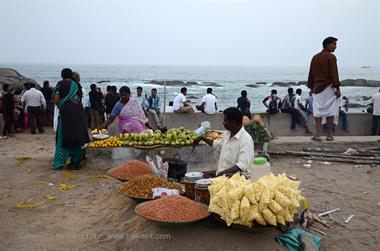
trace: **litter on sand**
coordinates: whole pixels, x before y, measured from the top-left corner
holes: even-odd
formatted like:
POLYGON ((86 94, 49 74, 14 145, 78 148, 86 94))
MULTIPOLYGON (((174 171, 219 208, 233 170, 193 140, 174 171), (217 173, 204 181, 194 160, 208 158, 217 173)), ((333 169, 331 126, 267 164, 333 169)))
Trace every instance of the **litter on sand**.
POLYGON ((34 199, 34 196, 33 198, 25 200, 25 201, 20 202, 16 203, 15 207, 18 208, 29 208, 27 209, 35 208, 45 203, 45 201, 41 201, 34 204, 32 204, 32 203, 34 199))
POLYGON ((27 161, 31 160, 35 160, 35 158, 31 157, 19 157, 21 158, 16 158, 16 160, 18 164, 22 164, 27 161))
POLYGON ((44 196, 46 197, 45 198, 49 200, 54 200, 57 198, 53 195, 49 194, 44 196))
POLYGON ((11 193, 7 193, 9 194, 5 194, 5 195, 0 198, 2 199, 7 199, 13 196, 11 193))
POLYGON ((58 189, 62 191, 66 191, 71 189, 75 186, 73 185, 61 183, 60 185, 59 183, 58 189))
POLYGON ((98 176, 93 176, 92 175, 91 180, 95 181, 103 179, 113 179, 113 177, 106 175, 96 175, 98 176))

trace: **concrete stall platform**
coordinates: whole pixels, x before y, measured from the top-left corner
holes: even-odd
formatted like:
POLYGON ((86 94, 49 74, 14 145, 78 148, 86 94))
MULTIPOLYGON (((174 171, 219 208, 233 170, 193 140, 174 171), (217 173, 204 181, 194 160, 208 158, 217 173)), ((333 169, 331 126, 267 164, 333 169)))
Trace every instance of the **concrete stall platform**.
MULTIPOLYGON (((202 121, 209 121, 213 130, 225 130, 223 123, 223 114, 219 112, 213 115, 209 115, 198 112, 191 114, 184 114, 166 113, 166 127, 169 128, 184 127, 190 129, 197 129, 202 121)), ((266 113, 258 113, 261 117, 265 125, 274 135, 279 137, 286 136, 307 136, 303 127, 298 124, 295 130, 290 130, 291 119, 290 114, 279 113, 274 115, 269 115, 266 113)), ((372 119, 372 115, 367 113, 349 113, 348 115, 349 133, 342 130, 342 122, 340 117, 339 119, 339 123, 333 134, 339 136, 367 136, 371 135, 372 119)), ((117 118, 109 128, 110 133, 114 135, 118 135, 117 128, 117 118)), ((314 131, 314 120, 312 116, 309 119, 309 127, 311 131, 314 131)))
POLYGON ((104 148, 87 148, 87 161, 86 166, 96 169, 104 169, 106 170, 124 163, 129 160, 135 160, 146 161, 146 156, 150 156, 156 164, 156 155, 166 158, 172 159, 175 158, 188 161, 188 170, 193 170, 201 168, 201 170, 206 170, 217 169, 219 154, 213 150, 213 148, 207 145, 201 145, 195 148, 194 154, 191 154, 192 146, 187 146, 179 148, 167 147, 162 147, 151 149, 138 149, 130 147, 104 148))

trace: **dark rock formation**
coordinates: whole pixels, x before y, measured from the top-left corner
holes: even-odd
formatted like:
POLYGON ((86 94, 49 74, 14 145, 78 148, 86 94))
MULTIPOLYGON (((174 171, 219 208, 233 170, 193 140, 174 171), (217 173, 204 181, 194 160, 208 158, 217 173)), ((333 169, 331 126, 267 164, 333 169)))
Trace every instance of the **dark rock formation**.
POLYGON ((285 87, 289 87, 289 84, 284 82, 273 82, 272 85, 273 86, 285 87))
POLYGON ((13 90, 18 89, 25 89, 28 84, 33 83, 35 84, 38 89, 42 87, 34 80, 26 77, 20 74, 15 70, 10 68, 0 68, 0 87, 2 91, 2 86, 5 84, 9 84, 11 89, 13 90))
POLYGON ((246 87, 256 88, 260 87, 256 84, 247 84, 246 87))

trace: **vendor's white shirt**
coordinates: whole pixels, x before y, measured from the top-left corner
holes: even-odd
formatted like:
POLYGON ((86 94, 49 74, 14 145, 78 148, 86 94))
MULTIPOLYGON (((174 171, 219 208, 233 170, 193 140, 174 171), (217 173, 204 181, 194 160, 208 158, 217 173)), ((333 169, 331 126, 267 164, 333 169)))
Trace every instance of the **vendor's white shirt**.
POLYGON ((228 131, 224 132, 222 138, 213 142, 213 147, 218 151, 220 151, 220 156, 218 165, 217 174, 232 167, 236 165, 243 171, 248 171, 254 159, 254 143, 249 133, 242 127, 237 134, 230 138, 231 133, 228 131))
POLYGON ((178 94, 174 100, 173 105, 173 110, 177 110, 183 107, 184 106, 183 103, 186 102, 186 98, 181 92, 179 95, 178 94))
POLYGON ((378 116, 380 116, 380 92, 376 93, 372 96, 373 106, 373 115, 378 116))
POLYGON ((214 114, 216 111, 215 106, 215 102, 216 104, 217 100, 215 96, 211 94, 208 94, 204 96, 202 100, 202 103, 205 102, 205 107, 204 109, 205 113, 210 114, 214 114))

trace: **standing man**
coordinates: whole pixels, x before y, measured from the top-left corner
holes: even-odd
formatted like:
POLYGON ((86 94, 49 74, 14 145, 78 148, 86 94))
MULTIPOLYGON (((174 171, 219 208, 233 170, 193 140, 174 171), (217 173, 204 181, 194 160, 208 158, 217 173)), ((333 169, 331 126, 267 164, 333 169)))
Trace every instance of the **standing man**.
POLYGON ((375 93, 372 97, 373 107, 372 128, 372 135, 380 135, 379 129, 380 117, 380 89, 379 92, 375 93))
POLYGON ((278 90, 275 89, 271 90, 271 95, 263 99, 263 103, 267 109, 267 113, 271 114, 275 114, 279 112, 280 110, 281 101, 280 97, 277 96, 277 91, 278 90), (267 103, 269 99, 269 104, 267 104, 267 103))
POLYGON ((155 88, 154 87, 151 91, 151 95, 148 99, 148 108, 147 110, 153 117, 157 128, 161 128, 160 117, 160 105, 161 105, 159 96, 157 96, 157 89, 155 88))
POLYGON ((4 126, 2 134, 4 139, 6 139, 11 132, 12 122, 13 122, 14 110, 14 97, 12 93, 11 94, 10 85, 8 84, 4 84, 3 86, 2 105, 3 116, 4 122, 4 126))
POLYGON ((323 41, 323 50, 312 58, 310 66, 308 81, 308 86, 313 94, 313 114, 315 119, 316 133, 312 140, 321 141, 321 132, 322 118, 326 118, 327 122, 327 134, 326 141, 333 141, 332 130, 334 120, 339 114, 339 99, 341 95, 339 78, 338 74, 337 61, 336 56, 332 54, 335 50, 337 46, 337 38, 329 37, 323 41))
POLYGON ((25 106, 28 113, 28 122, 30 125, 31 129, 31 133, 34 134, 36 133, 36 126, 37 126, 39 133, 44 133, 44 131, 42 121, 42 108, 46 110, 46 102, 44 97, 41 91, 37 90, 34 83, 31 83, 30 86, 31 88, 27 91, 26 91, 22 97, 22 102, 25 106))
POLYGON ((102 103, 103 95, 98 89, 95 83, 90 86, 91 91, 89 93, 90 102, 91 106, 91 128, 92 130, 100 128, 100 127, 102 123, 102 115, 104 118, 104 110, 105 110, 102 103))
POLYGON ((115 105, 119 100, 120 98, 118 94, 117 95, 117 90, 116 86, 110 86, 110 89, 105 96, 105 103, 107 118, 112 112, 112 110, 115 105))
POLYGON ((196 106, 197 110, 207 114, 215 114, 215 113, 217 110, 217 101, 216 97, 212 92, 212 88, 207 88, 207 93, 202 99, 202 104, 196 106))
POLYGON ((217 168, 216 175, 220 176, 226 174, 233 174, 239 171, 248 171, 254 159, 254 143, 251 136, 244 128, 242 124, 243 120, 243 115, 239 109, 235 107, 230 107, 223 111, 224 119, 223 124, 227 131, 223 133, 223 137, 219 140, 214 140, 201 136, 195 139, 193 143, 193 148, 202 140, 220 152, 219 162, 217 168))
POLYGON ((137 93, 133 96, 134 100, 135 98, 141 106, 144 111, 145 112, 147 108, 147 96, 142 94, 143 88, 141 87, 137 87, 136 92, 137 93))
POLYGON ((251 103, 247 96, 247 92, 246 90, 242 90, 241 93, 241 98, 240 96, 237 100, 237 108, 242 112, 243 116, 247 116, 250 120, 251 118, 251 114, 250 109, 251 103))
POLYGON ((43 112, 44 127, 45 126, 51 126, 52 124, 52 119, 53 111, 54 109, 52 100, 53 90, 50 86, 48 81, 47 80, 43 82, 43 88, 41 88, 41 91, 45 99, 46 103, 46 108, 43 112))
POLYGON ((187 93, 187 89, 186 87, 182 87, 181 89, 181 93, 176 96, 173 103, 173 109, 174 113, 179 113, 177 114, 184 113, 193 113, 194 111, 192 107, 187 102, 186 97, 187 93))

